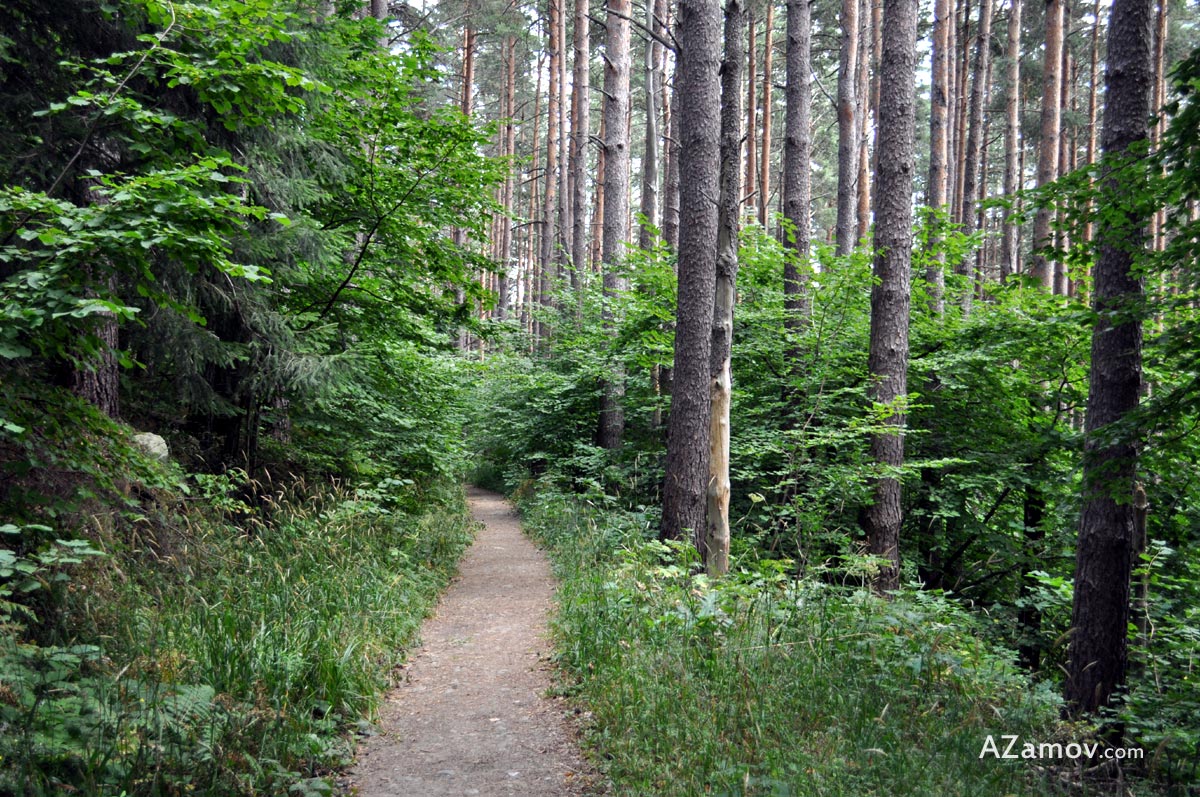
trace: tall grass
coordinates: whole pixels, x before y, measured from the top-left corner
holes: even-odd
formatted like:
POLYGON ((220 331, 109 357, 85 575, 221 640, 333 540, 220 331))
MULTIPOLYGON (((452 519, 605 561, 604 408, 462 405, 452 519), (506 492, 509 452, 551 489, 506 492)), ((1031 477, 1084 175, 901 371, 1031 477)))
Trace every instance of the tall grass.
POLYGON ((1061 793, 1058 770, 1046 763, 979 758, 987 735, 1019 734, 1024 741, 1049 742, 1067 732, 1057 724, 1055 699, 1031 686, 1010 662, 1012 656, 982 642, 975 619, 950 601, 933 595, 909 594, 884 602, 866 590, 817 578, 795 581, 785 564, 758 560, 745 550, 733 576, 716 583, 695 574, 688 547, 660 545, 642 517, 612 509, 601 511, 573 498, 543 494, 525 505, 528 526, 551 547, 562 581, 555 624, 558 653, 591 717, 588 741, 617 794, 661 797, 703 795, 1000 795, 1061 793))
MULTIPOLYGON (((84 631, 77 640, 93 644, 51 682, 31 683, 29 704, 0 746, 0 793, 149 795, 326 794, 333 788, 324 776, 349 760, 353 741, 346 735, 375 710, 395 666, 399 664, 469 541, 472 529, 460 491, 415 513, 404 511, 394 494, 336 489, 289 493, 253 512, 223 488, 226 519, 195 510, 174 518, 180 525, 159 557, 148 558, 115 538, 107 541, 111 554, 75 593, 68 608, 84 631)), ((0 676, 18 665, 0 658, 0 676)), ((208 496, 204 503, 222 505, 221 496, 208 496)))

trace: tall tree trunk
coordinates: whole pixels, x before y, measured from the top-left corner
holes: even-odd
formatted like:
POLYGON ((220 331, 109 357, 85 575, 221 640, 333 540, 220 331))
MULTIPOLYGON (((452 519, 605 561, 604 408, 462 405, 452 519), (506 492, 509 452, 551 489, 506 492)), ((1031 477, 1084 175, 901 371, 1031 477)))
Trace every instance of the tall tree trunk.
MULTIPOLYGON (((512 273, 512 217, 514 210, 514 176, 510 168, 504 181, 502 203, 504 211, 499 220, 501 224, 497 256, 500 267, 498 294, 497 317, 503 321, 508 315, 510 284, 512 273)), ((502 43, 505 79, 505 87, 502 102, 502 155, 512 160, 515 155, 515 85, 516 37, 508 35, 502 43)))
POLYGON ((696 538, 705 531, 707 481, 709 477, 710 381, 709 377, 717 245, 717 204, 712 200, 719 195, 720 151, 720 109, 721 7, 715 0, 680 0, 677 67, 679 105, 675 106, 680 123, 681 224, 678 257, 678 292, 674 374, 663 490, 663 507, 660 534, 664 539, 696 538))
POLYGON ((899 536, 901 520, 901 484, 894 470, 902 466, 904 457, 903 436, 906 415, 896 404, 906 394, 912 229, 912 183, 915 166, 915 83, 918 0, 885 0, 884 12, 876 176, 875 249, 874 274, 876 282, 872 289, 869 364, 874 403, 894 408, 885 425, 891 428, 871 436, 870 454, 882 472, 875 483, 873 503, 862 513, 871 553, 888 561, 876 577, 876 590, 885 592, 899 587, 899 536))
MULTIPOLYGON (((1094 19, 1091 35, 1089 74, 1088 135, 1086 155, 1089 167, 1095 163, 1098 137, 1098 117, 1100 32, 1102 11, 1101 0, 1096 0, 1093 11, 1094 19)), ((1090 221, 1092 201, 1089 196, 1088 203, 1088 214, 1089 220, 1083 231, 1085 241, 1090 242, 1094 239, 1094 222, 1090 221)))
MULTIPOLYGON (((810 83, 811 21, 809 0, 787 0, 787 29, 784 149, 783 176, 783 214, 793 228, 786 234, 795 236, 790 245, 793 255, 784 259, 784 279, 785 326, 791 334, 790 347, 797 346, 797 337, 806 322, 808 313, 807 276, 810 245, 811 163, 811 87, 810 83)), ((789 352, 789 357, 795 366, 795 352, 789 352)))
MULTIPOLYGON (((1083 466, 1083 502, 1076 556, 1075 583, 1069 655, 1064 692, 1068 713, 1074 716, 1093 713, 1106 705, 1125 680, 1130 606, 1130 585, 1135 519, 1136 444, 1125 434, 1114 440, 1112 427, 1137 408, 1141 389, 1141 323, 1137 316, 1144 289, 1136 273, 1139 254, 1145 249, 1145 218, 1129 198, 1139 196, 1138 168, 1116 169, 1103 178, 1105 213, 1099 221, 1093 284, 1094 325, 1083 466)), ((1152 0, 1113 0, 1108 36, 1102 152, 1105 157, 1119 158, 1147 138, 1153 86, 1152 55, 1152 0)))
POLYGON ((603 269, 602 261, 603 231, 605 212, 605 187, 607 183, 606 152, 603 142, 607 140, 607 131, 606 114, 602 112, 600 121, 599 138, 600 144, 597 160, 597 171, 596 184, 598 188, 595 194, 592 218, 592 247, 590 257, 592 269, 595 273, 601 273, 603 269))
MULTIPOLYGON (((984 143, 984 108, 990 64, 990 46, 993 0, 980 0, 979 25, 975 49, 975 66, 969 102, 969 113, 963 175, 963 197, 961 215, 957 220, 968 234, 975 231, 975 200, 984 143)), ((969 273, 968 269, 959 273, 969 273)))
POLYGON ((551 295, 556 246, 560 236, 558 192, 559 182, 559 152, 561 87, 559 79, 561 74, 560 63, 561 58, 559 29, 562 23, 562 0, 547 0, 547 13, 548 84, 545 170, 543 176, 542 234, 539 258, 540 275, 537 291, 537 304, 543 311, 535 321, 536 336, 540 344, 544 343, 551 327, 545 317, 545 310, 551 306, 551 295))
MULTIPOLYGON (((962 217, 959 221, 964 231, 969 234, 981 228, 977 207, 978 196, 983 193, 980 188, 986 185, 986 171, 984 166, 986 134, 987 130, 984 110, 991 78, 991 32, 994 0, 980 0, 979 27, 976 39, 975 74, 972 83, 963 185, 962 217)), ((981 263, 984 251, 983 247, 974 255, 965 257, 959 267, 959 273, 967 277, 966 285, 961 298, 961 304, 964 314, 969 312, 974 294, 976 281, 980 279, 981 266, 976 268, 976 263, 981 263)))
POLYGON ((842 0, 841 19, 841 33, 837 90, 838 138, 838 181, 837 185, 836 252, 840 255, 850 254, 856 243, 857 220, 856 216, 857 189, 855 183, 858 175, 857 160, 859 140, 859 116, 856 95, 859 20, 858 11, 860 0, 842 0))
MULTIPOLYGON (((1011 0, 1007 29, 1005 117, 1005 131, 1004 144, 1005 160, 1003 184, 1004 194, 1012 201, 1016 201, 1016 193, 1021 186, 1020 177, 1020 42, 1022 7, 1022 0, 1011 0)), ((1002 242, 999 279, 1002 284, 1018 271, 1018 239, 1019 225, 1015 219, 1016 208, 1006 208, 1003 213, 1002 242)))
MULTIPOLYGON (((659 66, 661 45, 652 37, 645 41, 644 78, 643 92, 645 108, 644 146, 643 150, 640 212, 645 220, 640 224, 638 244, 641 249, 648 250, 652 244, 652 229, 657 228, 659 223, 658 208, 659 156, 658 100, 660 92, 661 67, 659 66)), ((646 2, 646 28, 661 37, 655 18, 653 3, 646 2)))
MULTIPOLYGON (((605 323, 612 323, 612 301, 627 289, 627 279, 619 275, 629 238, 630 220, 630 172, 631 162, 629 120, 630 96, 630 0, 608 0, 604 79, 605 161, 603 244, 605 323)), ((611 376, 601 384, 600 422, 597 440, 601 447, 612 450, 620 447, 625 425, 622 403, 624 392, 624 373, 614 365, 611 376)))
MULTIPOLYGON (((1152 111, 1158 113, 1166 100, 1166 74, 1165 51, 1168 32, 1168 0, 1157 0, 1154 33, 1154 96, 1152 102, 1152 111)), ((1160 208, 1151 219, 1151 244, 1156 251, 1164 249, 1166 242, 1166 208, 1160 208)), ((1150 133, 1153 142, 1157 143, 1166 124, 1166 115, 1162 115, 1150 133)))
POLYGON ((762 135, 759 155, 760 159, 758 216, 759 224, 766 228, 768 223, 770 191, 771 187, 770 164, 772 124, 772 79, 774 12, 774 0, 767 0, 764 30, 764 44, 762 94, 762 135))
MULTIPOLYGON (((951 55, 948 51, 949 30, 952 25, 952 0, 935 0, 934 13, 930 126, 930 156, 926 195, 926 203, 932 210, 943 210, 947 202, 948 117, 949 99, 949 64, 951 55)), ((925 274, 930 311, 939 316, 945 313, 944 278, 945 257, 940 235, 935 231, 930 240, 935 255, 929 259, 925 274)))
POLYGON ((756 188, 757 152, 757 56, 756 15, 753 8, 748 8, 748 58, 746 120, 746 155, 744 200, 750 207, 752 217, 757 206, 756 188))
POLYGON ((572 272, 572 286, 577 292, 582 286, 582 273, 587 267, 587 150, 590 132, 590 71, 589 0, 574 0, 574 55, 572 89, 572 105, 570 166, 572 195, 572 218, 573 222, 571 248, 572 272))
POLYGON ((718 576, 728 572, 730 540, 729 514, 730 492, 730 413, 732 393, 731 352, 740 224, 742 88, 742 65, 745 55, 743 39, 745 8, 742 0, 727 0, 725 15, 725 45, 721 76, 720 175, 716 272, 710 358, 711 402, 709 476, 707 488, 707 531, 701 553, 710 576, 718 576))
MULTIPOLYGON (((1060 175, 1068 173, 1073 169, 1073 132, 1068 127, 1066 114, 1071 110, 1073 79, 1073 60, 1070 50, 1065 44, 1070 38, 1071 17, 1069 4, 1064 0, 1064 42, 1060 84, 1060 109, 1061 128, 1059 134, 1059 154, 1058 159, 1060 175)), ((1057 259, 1054 264, 1054 294, 1067 296, 1070 292, 1070 282, 1067 264, 1061 259, 1057 259)), ((1069 233, 1065 224, 1060 224, 1056 236, 1056 248, 1060 251, 1068 251, 1070 247, 1069 233)), ((1065 222, 1065 208, 1059 215, 1061 222, 1065 222)))
POLYGON ((871 222, 871 167, 870 148, 874 129, 875 109, 871 92, 872 40, 871 26, 872 16, 869 11, 872 0, 861 0, 859 11, 860 20, 857 89, 860 138, 858 161, 858 176, 856 182, 858 198, 856 240, 862 241, 867 237, 871 222))
MULTIPOLYGON (((671 81, 671 112, 669 122, 669 132, 666 142, 666 164, 664 184, 663 219, 663 235, 665 243, 673 252, 677 250, 679 241, 680 205, 680 165, 681 133, 679 127, 679 98, 678 60, 676 60, 676 75, 671 81)), ((676 36, 678 36, 678 26, 676 22, 676 36)))
MULTIPOLYGON (((1061 121, 1061 93, 1060 82, 1063 42, 1063 0, 1047 0, 1045 12, 1046 36, 1043 64, 1043 88, 1037 180, 1038 188, 1046 186, 1058 177, 1059 132, 1061 121)), ((1055 210, 1044 203, 1036 211, 1033 230, 1033 246, 1036 253, 1032 256, 1030 275, 1047 290, 1053 290, 1054 264, 1043 254, 1036 254, 1037 249, 1053 245, 1051 225, 1055 210)))

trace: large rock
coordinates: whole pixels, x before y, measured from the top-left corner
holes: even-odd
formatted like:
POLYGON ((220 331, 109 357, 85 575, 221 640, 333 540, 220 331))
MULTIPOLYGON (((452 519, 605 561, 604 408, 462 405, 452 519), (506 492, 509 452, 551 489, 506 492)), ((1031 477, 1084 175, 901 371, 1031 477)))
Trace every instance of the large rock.
POLYGON ((164 438, 156 434, 150 433, 140 433, 134 436, 134 442, 153 458, 161 461, 165 461, 169 459, 169 449, 167 443, 164 438))

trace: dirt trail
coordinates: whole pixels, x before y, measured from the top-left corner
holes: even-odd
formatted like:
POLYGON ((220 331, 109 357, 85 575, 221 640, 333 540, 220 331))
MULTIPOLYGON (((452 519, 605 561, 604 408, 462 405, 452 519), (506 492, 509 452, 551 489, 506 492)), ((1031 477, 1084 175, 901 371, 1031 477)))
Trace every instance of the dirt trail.
POLYGON ((468 495, 473 517, 484 525, 436 613, 422 628, 422 644, 405 670, 405 682, 390 694, 380 714, 380 734, 366 741, 349 779, 362 797, 440 797, 448 795, 571 797, 584 794, 592 777, 574 739, 561 702, 543 697, 551 682, 546 658, 550 648, 544 635, 554 584, 545 556, 522 535, 516 515, 500 495, 471 488, 468 495))

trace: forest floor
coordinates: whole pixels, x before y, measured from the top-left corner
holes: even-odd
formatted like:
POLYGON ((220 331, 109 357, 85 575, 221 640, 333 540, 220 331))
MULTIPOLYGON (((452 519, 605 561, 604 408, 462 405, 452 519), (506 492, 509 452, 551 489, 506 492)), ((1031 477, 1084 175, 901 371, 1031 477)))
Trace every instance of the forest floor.
POLYGON ((553 684, 547 623, 555 582, 544 554, 522 534, 518 517, 500 495, 472 488, 467 493, 473 517, 483 526, 433 617, 422 627, 422 644, 405 667, 402 684, 389 695, 381 711, 378 733, 361 744, 357 763, 349 774, 349 793, 369 797, 399 796, 438 797, 453 795, 560 797, 594 794, 598 777, 582 756, 566 701, 547 696, 553 684))

